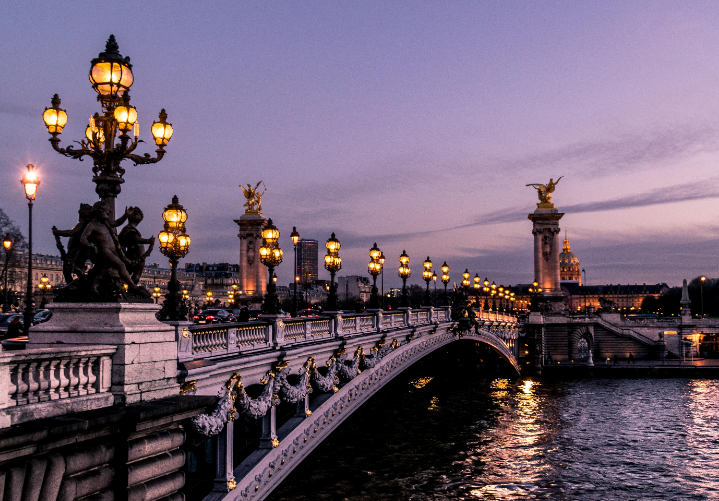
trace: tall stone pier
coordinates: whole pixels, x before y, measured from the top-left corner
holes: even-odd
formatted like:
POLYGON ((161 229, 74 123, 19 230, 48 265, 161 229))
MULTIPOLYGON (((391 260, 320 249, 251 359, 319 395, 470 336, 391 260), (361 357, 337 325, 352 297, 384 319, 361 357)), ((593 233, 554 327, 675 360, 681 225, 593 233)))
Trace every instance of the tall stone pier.
POLYGON ((239 227, 240 250, 239 261, 239 286, 242 293, 241 297, 254 303, 261 302, 266 292, 267 268, 261 263, 259 250, 263 242, 261 233, 267 222, 261 211, 261 197, 264 192, 258 194, 257 190, 261 181, 254 188, 249 184, 245 187, 240 185, 248 202, 244 204, 246 208, 245 212, 236 222, 239 227))

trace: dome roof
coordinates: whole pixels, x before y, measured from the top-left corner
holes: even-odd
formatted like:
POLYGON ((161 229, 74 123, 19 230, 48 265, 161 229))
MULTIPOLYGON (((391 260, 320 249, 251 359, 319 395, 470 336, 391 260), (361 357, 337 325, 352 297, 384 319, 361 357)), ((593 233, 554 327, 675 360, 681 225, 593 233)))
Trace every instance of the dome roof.
POLYGON ((581 286, 581 279, 580 264, 578 259, 571 251, 569 241, 565 233, 565 238, 563 244, 563 251, 559 256, 561 280, 575 280, 579 281, 581 286))

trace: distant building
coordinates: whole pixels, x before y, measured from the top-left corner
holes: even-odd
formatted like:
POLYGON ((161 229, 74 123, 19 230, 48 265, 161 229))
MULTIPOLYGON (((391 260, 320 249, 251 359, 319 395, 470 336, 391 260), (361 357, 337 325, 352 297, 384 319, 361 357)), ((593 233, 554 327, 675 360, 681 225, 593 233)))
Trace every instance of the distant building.
POLYGON ((338 277, 338 296, 341 301, 348 300, 358 300, 364 302, 368 302, 370 298, 372 285, 371 284, 368 277, 352 275, 354 276, 338 277))
POLYGON ((297 245, 297 263, 296 276, 300 276, 300 284, 314 284, 318 279, 318 241, 309 239, 300 239, 297 245))
POLYGON ((560 263, 560 281, 576 281, 580 286, 582 285, 581 278, 581 270, 578 258, 571 252, 569 241, 565 231, 565 238, 563 244, 563 252, 559 255, 560 263))
POLYGON ((624 285, 616 284, 589 286, 580 286, 573 281, 560 284, 565 295, 565 300, 570 311, 585 311, 587 307, 591 305, 596 309, 602 308, 628 312, 640 309, 644 298, 651 296, 657 298, 663 293, 669 290, 668 284, 644 284, 624 285))

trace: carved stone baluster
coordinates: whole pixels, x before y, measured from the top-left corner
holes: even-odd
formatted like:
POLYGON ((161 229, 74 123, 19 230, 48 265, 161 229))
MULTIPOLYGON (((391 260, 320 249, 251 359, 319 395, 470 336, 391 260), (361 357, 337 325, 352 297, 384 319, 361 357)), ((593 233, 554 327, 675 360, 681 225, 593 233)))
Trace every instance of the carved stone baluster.
POLYGON ((87 364, 87 372, 88 380, 85 386, 87 394, 92 394, 96 393, 95 382, 97 378, 97 374, 99 369, 98 357, 90 357, 90 358, 87 364))
POLYGON ((58 375, 59 383, 57 390, 58 398, 66 398, 69 396, 68 387, 70 381, 69 376, 71 371, 69 367, 70 359, 61 359, 58 368, 57 377, 58 375))
POLYGON ((29 404, 38 402, 39 399, 38 396, 39 383, 38 378, 38 368, 39 362, 35 361, 29 364, 27 372, 27 382, 28 386, 27 401, 29 404))
POLYGON ((22 375, 19 372, 19 364, 12 364, 9 369, 10 373, 8 392, 9 398, 8 403, 8 407, 18 405, 17 399, 19 386, 18 385, 18 381, 22 375))
POLYGON ((77 389, 78 395, 87 395, 87 384, 89 379, 87 374, 88 364, 88 357, 84 357, 79 360, 77 369, 78 379, 78 384, 77 389))
POLYGON ((79 360, 75 359, 70 359, 68 366, 68 379, 69 377, 68 393, 69 397, 74 397, 79 395, 77 385, 79 381, 79 378, 77 373, 79 360))
POLYGON ((51 360, 48 371, 49 389, 48 387, 47 395, 49 400, 54 400, 60 398, 57 390, 60 384, 60 379, 58 367, 61 365, 61 360, 51 360))
POLYGON ((40 402, 49 400, 49 390, 51 377, 50 366, 51 360, 46 360, 41 362, 38 372, 39 386, 38 398, 40 402))
POLYGON ((23 405, 27 404, 27 392, 29 387, 27 380, 27 373, 28 363, 19 363, 17 370, 17 388, 16 399, 17 405, 23 405))

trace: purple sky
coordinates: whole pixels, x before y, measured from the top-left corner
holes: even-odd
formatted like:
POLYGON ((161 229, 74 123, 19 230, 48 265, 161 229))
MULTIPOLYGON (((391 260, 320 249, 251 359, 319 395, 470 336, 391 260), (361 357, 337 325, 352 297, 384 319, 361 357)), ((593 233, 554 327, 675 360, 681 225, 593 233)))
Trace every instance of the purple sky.
MULTIPOLYGON (((428 254, 438 266, 446 259, 454 282, 465 268, 504 285, 532 280, 532 234, 526 214, 534 209, 537 194, 525 184, 563 176, 554 197, 589 283, 671 283, 702 274, 719 277, 716 253, 719 143, 719 12, 715 2, 501 2, 173 2, 74 3, 16 2, 5 5, 0 20, 0 131, 0 206, 25 229, 27 211, 19 181, 26 163, 36 163, 43 179, 34 211, 36 252, 57 253, 49 227, 72 227, 79 203, 96 201, 90 161, 69 160, 52 151, 40 114, 57 92, 69 117, 62 145, 81 138, 89 116, 100 109, 86 74, 110 33, 115 33, 122 54, 131 57, 135 79, 131 94, 139 115, 141 138, 151 141, 149 126, 164 106, 175 131, 162 163, 135 167, 129 162, 118 206, 139 205, 146 215, 140 229, 147 235, 161 231, 161 211, 175 193, 189 212, 188 231, 193 238, 189 261, 238 261, 237 217, 243 212, 240 183, 264 181, 263 212, 279 226, 286 260, 278 269, 281 282, 292 281, 292 248, 288 235, 295 224, 303 237, 325 241, 334 230, 342 243, 343 274, 366 274, 367 251, 376 240, 387 257, 385 287, 397 285, 397 258, 404 248, 411 257, 412 283, 421 281, 421 263, 428 254)), ((168 263, 157 250, 148 262, 168 263)))

